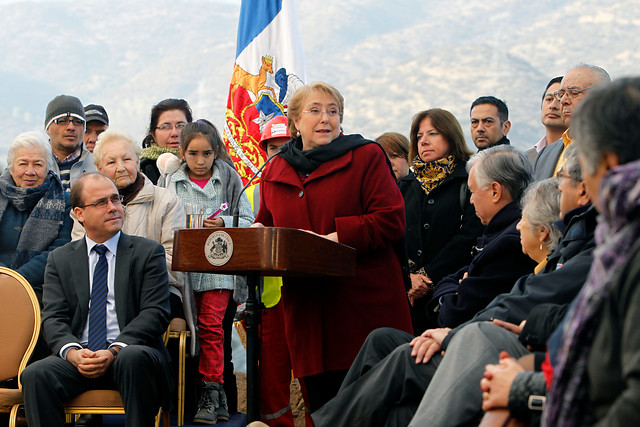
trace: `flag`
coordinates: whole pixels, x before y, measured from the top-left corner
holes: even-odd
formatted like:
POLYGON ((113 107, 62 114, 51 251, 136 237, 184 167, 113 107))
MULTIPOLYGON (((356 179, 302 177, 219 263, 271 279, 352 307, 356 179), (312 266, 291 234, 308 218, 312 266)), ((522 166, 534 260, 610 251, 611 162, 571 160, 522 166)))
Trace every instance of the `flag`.
POLYGON ((287 106, 292 93, 306 81, 306 70, 304 57, 293 0, 242 0, 238 29, 236 59, 229 90, 224 131, 224 141, 238 172, 245 183, 259 168, 265 160, 264 156, 259 147, 260 135, 265 124, 276 115, 286 115, 287 106))

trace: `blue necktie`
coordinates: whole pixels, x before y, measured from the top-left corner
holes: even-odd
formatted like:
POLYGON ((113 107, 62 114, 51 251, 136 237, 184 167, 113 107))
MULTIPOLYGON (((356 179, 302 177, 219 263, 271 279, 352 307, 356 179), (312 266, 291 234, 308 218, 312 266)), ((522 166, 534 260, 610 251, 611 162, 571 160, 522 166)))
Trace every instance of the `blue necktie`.
POLYGON ((105 254, 108 249, 103 245, 96 245, 92 249, 99 254, 99 258, 94 270, 89 313, 88 348, 93 351, 101 350, 107 348, 106 308, 108 289, 108 266, 105 254))

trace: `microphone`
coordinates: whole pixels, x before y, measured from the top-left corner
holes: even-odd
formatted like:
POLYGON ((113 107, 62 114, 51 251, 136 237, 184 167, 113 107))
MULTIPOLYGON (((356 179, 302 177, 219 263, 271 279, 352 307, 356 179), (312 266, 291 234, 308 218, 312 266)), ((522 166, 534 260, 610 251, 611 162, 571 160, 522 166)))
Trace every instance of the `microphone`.
POLYGON ((289 144, 287 143, 281 146, 276 153, 269 157, 258 170, 249 180, 243 187, 239 193, 237 197, 233 202, 232 209, 231 211, 233 216, 233 227, 238 227, 239 219, 239 207, 240 199, 242 195, 269 162, 278 155, 287 150, 284 148, 289 144))

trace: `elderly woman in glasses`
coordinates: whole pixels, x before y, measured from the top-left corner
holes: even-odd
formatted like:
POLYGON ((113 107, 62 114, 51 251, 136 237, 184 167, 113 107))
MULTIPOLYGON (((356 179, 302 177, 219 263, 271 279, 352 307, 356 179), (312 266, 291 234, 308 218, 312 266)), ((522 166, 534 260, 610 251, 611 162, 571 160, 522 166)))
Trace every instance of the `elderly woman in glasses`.
POLYGON ((403 201, 387 158, 380 146, 357 135, 343 135, 341 129, 345 101, 337 89, 327 83, 315 82, 295 90, 288 107, 288 125, 293 138, 264 170, 261 180, 261 202, 255 225, 297 228, 310 231, 326 238, 355 248, 357 253, 357 275, 352 278, 284 278, 282 290, 285 329, 294 375, 303 381, 307 394, 305 398, 313 412, 336 394, 347 371, 368 334, 378 327, 391 327, 409 331, 411 327, 400 262, 392 246, 403 238, 405 224, 403 201))
MULTIPOLYGON (((98 171, 111 179, 118 189, 124 206, 124 220, 122 231, 127 234, 149 238, 162 244, 164 248, 170 283, 172 317, 182 317, 183 313, 194 338, 195 337, 194 302, 191 290, 182 273, 172 271, 171 267, 174 229, 186 227, 186 215, 181 200, 173 196, 167 189, 156 186, 140 171, 140 149, 130 137, 113 129, 109 129, 100 135, 94 149, 94 161, 98 171)), ((73 241, 84 236, 84 230, 81 224, 75 219, 72 234, 73 241)), ((192 354, 196 349, 194 340, 192 340, 192 354)))
POLYGON ((156 161, 161 154, 168 153, 174 154, 177 158, 181 158, 179 152, 181 131, 188 123, 192 122, 192 111, 186 100, 173 98, 162 100, 152 108, 148 133, 142 143, 143 149, 140 155, 140 169, 153 184, 157 184, 160 174, 157 166, 156 161))
POLYGON ((10 145, 7 159, 8 167, 0 177, 0 233, 4 236, 0 240, 0 266, 12 268, 25 277, 34 289, 40 302, 42 301, 42 287, 48 252, 70 241, 72 221, 69 215, 70 209, 69 195, 65 191, 58 176, 51 169, 52 163, 51 148, 43 134, 36 132, 28 132, 18 135, 10 145))

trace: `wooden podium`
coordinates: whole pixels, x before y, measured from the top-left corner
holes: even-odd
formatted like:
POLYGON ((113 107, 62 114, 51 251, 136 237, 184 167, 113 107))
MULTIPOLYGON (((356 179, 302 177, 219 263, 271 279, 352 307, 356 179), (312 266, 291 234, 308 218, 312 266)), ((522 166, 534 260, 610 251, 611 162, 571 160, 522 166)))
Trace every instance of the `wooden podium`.
POLYGON ((254 228, 215 228, 179 229, 175 231, 174 238, 172 270, 180 271, 240 275, 247 276, 249 293, 245 313, 245 321, 247 332, 247 410, 248 422, 259 420, 260 382, 259 366, 260 352, 260 343, 258 331, 261 305, 257 298, 257 292, 260 276, 293 276, 302 277, 315 276, 354 277, 356 272, 356 253, 355 249, 297 229, 266 227, 254 228))

